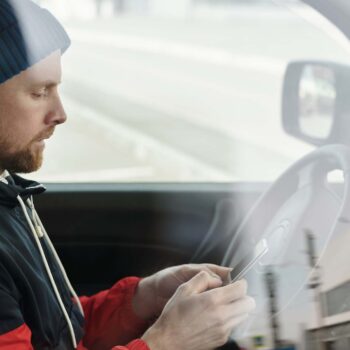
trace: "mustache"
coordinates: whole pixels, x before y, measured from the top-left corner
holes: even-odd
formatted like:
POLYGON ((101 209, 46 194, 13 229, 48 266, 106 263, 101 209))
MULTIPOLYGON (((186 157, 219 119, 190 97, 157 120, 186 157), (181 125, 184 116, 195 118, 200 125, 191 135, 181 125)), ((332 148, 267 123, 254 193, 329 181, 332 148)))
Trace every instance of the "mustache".
POLYGON ((52 136, 54 132, 55 128, 53 127, 49 128, 51 129, 46 130, 38 135, 37 135, 33 141, 37 141, 41 140, 46 139, 52 136))

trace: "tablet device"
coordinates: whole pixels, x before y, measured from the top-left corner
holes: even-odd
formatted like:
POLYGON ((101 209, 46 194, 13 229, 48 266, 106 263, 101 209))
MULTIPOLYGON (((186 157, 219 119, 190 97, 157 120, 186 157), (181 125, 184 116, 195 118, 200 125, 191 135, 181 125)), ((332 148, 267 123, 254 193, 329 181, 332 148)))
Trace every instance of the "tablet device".
POLYGON ((233 267, 233 269, 231 272, 231 283, 233 283, 242 278, 243 278, 268 251, 268 247, 266 239, 261 239, 256 245, 253 250, 242 258, 236 265, 230 267, 233 267))

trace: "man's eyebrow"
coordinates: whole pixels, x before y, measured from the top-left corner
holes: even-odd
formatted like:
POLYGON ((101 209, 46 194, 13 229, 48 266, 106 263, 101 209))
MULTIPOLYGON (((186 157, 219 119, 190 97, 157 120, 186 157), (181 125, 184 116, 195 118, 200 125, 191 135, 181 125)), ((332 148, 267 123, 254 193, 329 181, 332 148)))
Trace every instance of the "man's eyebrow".
POLYGON ((51 88, 57 86, 61 83, 60 81, 46 80, 47 81, 42 81, 33 83, 32 86, 35 88, 45 87, 46 88, 51 88))

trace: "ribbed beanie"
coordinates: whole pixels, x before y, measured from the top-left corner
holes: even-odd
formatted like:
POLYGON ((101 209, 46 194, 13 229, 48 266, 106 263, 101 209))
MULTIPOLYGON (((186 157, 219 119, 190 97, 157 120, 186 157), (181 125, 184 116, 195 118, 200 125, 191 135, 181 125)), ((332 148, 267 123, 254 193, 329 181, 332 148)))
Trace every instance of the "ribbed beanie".
POLYGON ((56 50, 61 50, 62 54, 70 46, 70 40, 65 30, 53 15, 45 9, 41 8, 30 0, 0 0, 0 84, 18 74, 48 56, 56 50))

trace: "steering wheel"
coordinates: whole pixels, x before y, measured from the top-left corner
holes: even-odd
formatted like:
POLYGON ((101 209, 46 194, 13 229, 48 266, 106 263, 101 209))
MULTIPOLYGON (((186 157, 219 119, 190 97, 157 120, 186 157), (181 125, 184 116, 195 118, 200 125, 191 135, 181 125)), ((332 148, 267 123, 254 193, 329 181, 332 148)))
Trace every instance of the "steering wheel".
POLYGON ((264 279, 267 269, 272 269, 276 275, 277 297, 280 312, 293 304, 294 311, 302 305, 301 316, 306 314, 306 295, 303 300, 295 301, 297 295, 304 291, 310 276, 311 269, 307 252, 308 248, 306 237, 307 232, 313 236, 318 257, 316 263, 322 265, 322 258, 330 239, 339 235, 350 228, 350 191, 349 180, 350 158, 350 148, 343 145, 328 145, 317 149, 295 163, 281 175, 259 199, 240 225, 229 244, 222 261, 222 265, 234 267, 247 253, 252 251, 257 243, 264 238, 268 246, 268 252, 254 267, 246 276, 250 291, 253 295, 258 300, 256 314, 268 313, 266 309, 267 297, 267 285, 264 279), (339 184, 330 185, 326 176, 333 170, 341 170, 344 175, 343 185, 339 184))

